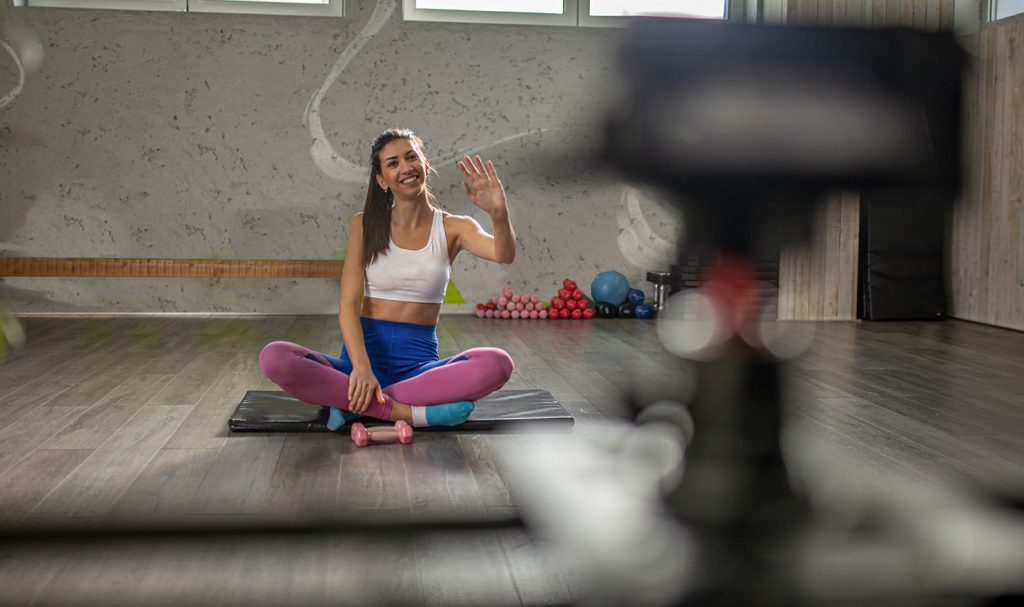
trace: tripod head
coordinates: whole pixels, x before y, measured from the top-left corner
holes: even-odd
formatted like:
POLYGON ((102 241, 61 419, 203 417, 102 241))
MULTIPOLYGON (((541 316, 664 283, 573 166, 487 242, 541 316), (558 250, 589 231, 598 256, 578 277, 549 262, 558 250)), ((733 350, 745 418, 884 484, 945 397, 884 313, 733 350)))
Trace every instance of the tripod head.
POLYGON ((657 18, 639 20, 628 34, 619 57, 625 85, 621 99, 608 116, 605 156, 628 179, 661 187, 675 196, 687 216, 687 232, 682 240, 692 249, 767 252, 806 238, 813 207, 827 192, 883 187, 920 188, 953 191, 961 187, 960 152, 961 79, 967 56, 948 34, 901 30, 849 30, 745 25, 699 20, 657 18))

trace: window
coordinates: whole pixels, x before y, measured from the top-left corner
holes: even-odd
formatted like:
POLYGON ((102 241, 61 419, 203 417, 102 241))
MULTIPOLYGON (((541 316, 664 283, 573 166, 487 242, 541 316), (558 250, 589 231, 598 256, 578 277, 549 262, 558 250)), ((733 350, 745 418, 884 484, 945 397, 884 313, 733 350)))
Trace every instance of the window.
POLYGON ((186 0, 22 0, 19 5, 23 6, 67 8, 100 9, 143 10, 160 11, 183 11, 187 10, 186 0))
POLYGON ((1019 14, 1024 13, 1024 0, 992 0, 990 3, 990 22, 1019 14))
POLYGON ((708 18, 725 18, 725 4, 720 0, 648 0, 644 1, 622 0, 589 0, 589 16, 595 17, 634 16, 646 14, 708 18))
POLYGON ((319 15, 340 17, 344 15, 344 5, 343 0, 187 0, 189 12, 248 13, 259 13, 283 15, 305 15, 312 16, 319 15))
POLYGON ((414 4, 417 9, 475 11, 535 13, 548 14, 563 14, 563 0, 529 0, 525 1, 507 0, 416 0, 414 4))
POLYGON ((642 15, 657 15, 720 19, 728 17, 728 0, 481 0, 403 0, 403 13, 406 20, 515 24, 605 26, 627 25, 630 17, 642 15))
POLYGON ((26 6, 73 8, 172 11, 235 13, 323 16, 343 16, 344 10, 343 0, 15 0, 15 5, 26 6))
POLYGON ((415 21, 434 21, 476 23, 490 23, 536 25, 577 25, 577 0, 403 0, 403 15, 406 20, 415 21))

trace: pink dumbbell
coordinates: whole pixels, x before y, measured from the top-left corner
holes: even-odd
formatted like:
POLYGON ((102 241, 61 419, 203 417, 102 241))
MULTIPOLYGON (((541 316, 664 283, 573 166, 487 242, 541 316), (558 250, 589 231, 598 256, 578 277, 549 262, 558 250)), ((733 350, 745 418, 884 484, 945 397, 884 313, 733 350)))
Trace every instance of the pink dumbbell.
POLYGON ((412 442, 413 438, 413 429, 408 423, 403 420, 399 420, 393 427, 387 426, 377 426, 369 428, 360 423, 353 424, 351 430, 351 437, 354 443, 359 447, 365 447, 371 442, 393 442, 396 440, 402 444, 408 444, 412 442))

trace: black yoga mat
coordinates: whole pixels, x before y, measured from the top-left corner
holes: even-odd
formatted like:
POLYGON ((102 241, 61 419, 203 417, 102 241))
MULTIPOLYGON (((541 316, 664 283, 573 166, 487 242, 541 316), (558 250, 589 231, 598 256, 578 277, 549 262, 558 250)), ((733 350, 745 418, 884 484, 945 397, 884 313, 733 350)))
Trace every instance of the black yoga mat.
MULTIPOLYGON (((524 424, 569 428, 575 420, 546 390, 500 390, 475 402, 475 410, 464 424, 454 427, 417 428, 416 431, 466 431, 477 432, 512 430, 524 424)), ((248 391, 227 424, 232 432, 326 432, 329 408, 307 404, 281 391, 248 391)), ((358 420, 368 426, 389 423, 370 418, 358 420)), ((348 424, 341 431, 348 432, 348 424)))

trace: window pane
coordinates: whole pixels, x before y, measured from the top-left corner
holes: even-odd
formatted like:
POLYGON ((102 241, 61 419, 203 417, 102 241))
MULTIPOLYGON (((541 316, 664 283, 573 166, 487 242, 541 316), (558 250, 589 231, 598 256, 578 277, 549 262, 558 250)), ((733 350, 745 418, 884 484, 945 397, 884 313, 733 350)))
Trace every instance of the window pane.
POLYGON ((478 11, 525 13, 563 14, 563 0, 415 0, 415 9, 478 11))
POLYGON ((186 11, 186 0, 25 0, 21 5, 33 7, 42 7, 96 9, 141 10, 154 11, 186 11))
POLYGON ((1000 19, 1024 12, 1024 0, 997 0, 995 11, 995 19, 1000 19))
POLYGON ((193 12, 233 13, 240 14, 260 14, 344 17, 344 0, 188 0, 188 11, 193 12))
POLYGON ((713 18, 725 18, 725 0, 590 0, 590 16, 634 16, 648 14, 670 15, 713 18))
POLYGON ((221 1, 232 2, 263 3, 297 4, 325 5, 330 3, 330 0, 222 0, 221 1))

